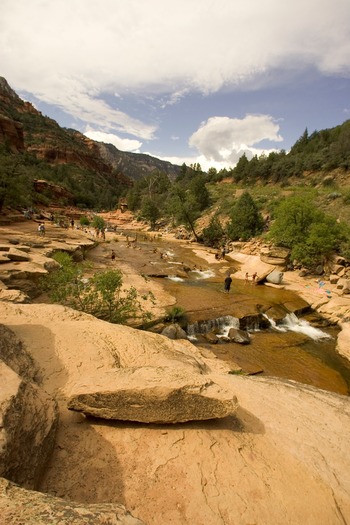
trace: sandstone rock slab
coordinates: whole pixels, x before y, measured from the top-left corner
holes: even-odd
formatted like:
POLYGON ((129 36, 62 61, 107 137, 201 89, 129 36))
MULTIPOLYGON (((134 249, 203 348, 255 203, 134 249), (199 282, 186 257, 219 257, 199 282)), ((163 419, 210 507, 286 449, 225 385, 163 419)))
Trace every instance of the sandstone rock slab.
POLYGON ((107 419, 137 421, 135 422, 164 424, 200 420, 205 420, 221 418, 234 414, 238 406, 236 397, 228 390, 224 389, 218 385, 207 375, 193 374, 181 369, 175 370, 169 367, 144 367, 140 368, 126 368, 109 372, 98 378, 89 378, 89 383, 76 386, 68 401, 68 408, 92 416, 107 419))
POLYGON ((58 421, 58 415, 57 406, 50 396, 36 385, 23 379, 4 363, 0 360, 0 382, 1 386, 0 395, 0 475, 22 485, 27 488, 36 488, 45 466, 54 446, 55 433, 58 421))
POLYGON ((123 505, 107 503, 87 505, 62 499, 38 492, 27 490, 16 485, 5 479, 0 478, 0 524, 6 524, 19 525, 23 524, 48 525, 63 525, 143 525, 144 522, 134 517, 127 511, 123 505))

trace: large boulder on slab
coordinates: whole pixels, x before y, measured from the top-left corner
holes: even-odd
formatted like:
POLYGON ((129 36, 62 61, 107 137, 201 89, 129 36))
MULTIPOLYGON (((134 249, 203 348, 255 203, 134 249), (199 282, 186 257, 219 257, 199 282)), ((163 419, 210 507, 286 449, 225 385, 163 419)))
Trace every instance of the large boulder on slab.
POLYGON ((134 517, 126 510, 124 506, 116 503, 105 503, 89 505, 63 499, 39 492, 24 489, 6 479, 0 478, 0 523, 16 525, 24 524, 43 525, 82 525, 143 525, 144 522, 134 517))
POLYGON ((235 413, 237 406, 237 399, 229 390, 219 387, 209 376, 190 373, 180 369, 173 369, 169 367, 143 367, 141 368, 126 368, 119 370, 113 370, 98 377, 88 378, 86 383, 75 387, 75 393, 68 399, 68 408, 88 415, 105 419, 126 420, 147 423, 177 423, 196 420, 205 420, 222 418, 235 413))
POLYGON ((278 270, 274 270, 266 277, 266 281, 273 284, 282 284, 283 280, 283 277, 284 273, 278 270))
POLYGON ((0 475, 27 488, 36 488, 48 459, 53 449, 58 418, 57 405, 50 396, 36 385, 23 379, 4 363, 0 360, 0 382, 1 386, 0 395, 0 475))

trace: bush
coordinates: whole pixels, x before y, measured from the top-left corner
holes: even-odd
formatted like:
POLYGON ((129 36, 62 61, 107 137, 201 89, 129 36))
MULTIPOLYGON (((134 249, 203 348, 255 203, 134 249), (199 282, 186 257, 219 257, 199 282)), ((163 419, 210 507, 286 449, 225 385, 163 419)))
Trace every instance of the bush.
POLYGON ((327 215, 316 207, 313 203, 310 198, 299 196, 293 196, 282 201, 275 211, 275 219, 270 231, 270 236, 277 244, 291 248, 291 258, 296 260, 308 268, 312 268, 321 263, 333 253, 340 250, 341 246, 349 239, 349 234, 348 230, 344 225, 337 223, 336 219, 327 215))
POLYGON ((90 224, 90 220, 85 216, 81 216, 79 221, 81 226, 89 226, 90 224))
POLYGON ((168 310, 164 319, 167 322, 175 323, 176 322, 184 322, 186 319, 186 315, 185 311, 182 307, 178 306, 175 306, 168 310))
MULTIPOLYGON (((136 288, 123 289, 123 277, 120 269, 100 271, 90 278, 83 277, 89 268, 88 264, 75 264, 69 255, 63 252, 57 252, 53 258, 60 264, 60 268, 44 277, 41 282, 42 287, 48 294, 52 301, 69 306, 73 308, 93 315, 101 319, 114 323, 123 324, 131 320, 141 319, 145 321, 151 319, 151 314, 143 309, 136 288)), ((153 299, 153 294, 145 294, 141 299, 153 299)))

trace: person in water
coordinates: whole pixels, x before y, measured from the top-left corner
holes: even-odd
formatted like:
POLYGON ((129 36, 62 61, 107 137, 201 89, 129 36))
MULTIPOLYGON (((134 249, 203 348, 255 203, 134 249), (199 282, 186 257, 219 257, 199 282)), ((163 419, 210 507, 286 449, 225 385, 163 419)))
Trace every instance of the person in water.
POLYGON ((232 281, 230 274, 229 273, 225 279, 224 284, 224 293, 229 293, 232 281))

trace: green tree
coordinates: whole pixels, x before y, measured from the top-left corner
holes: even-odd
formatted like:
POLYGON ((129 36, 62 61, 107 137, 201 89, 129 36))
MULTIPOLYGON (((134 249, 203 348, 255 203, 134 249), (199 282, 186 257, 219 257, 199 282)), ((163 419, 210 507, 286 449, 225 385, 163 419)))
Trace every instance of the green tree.
POLYGON ((189 185, 189 189, 191 193, 197 204, 199 211, 202 211, 209 206, 210 200, 210 196, 205 184, 205 180, 203 175, 196 175, 191 181, 189 185))
POLYGON ((193 234, 197 241, 200 240, 195 228, 195 223, 200 215, 199 207, 195 197, 190 191, 183 188, 178 184, 173 184, 171 195, 168 200, 168 214, 173 216, 178 224, 183 224, 192 231, 193 234))
POLYGON ((245 241, 259 234, 263 231, 263 219, 254 201, 249 192, 244 192, 236 202, 231 213, 230 220, 227 226, 227 233, 230 239, 235 240, 241 239, 245 241))
POLYGON ((145 197, 143 200, 141 208, 141 214, 142 218, 150 223, 151 227, 151 228, 155 228, 157 221, 160 217, 161 216, 160 209, 160 205, 156 203, 153 199, 149 197, 145 197))
POLYGON ((96 215, 93 218, 92 223, 92 227, 93 227, 100 230, 104 229, 106 227, 106 223, 103 217, 96 215))
POLYGON ((18 208, 19 207, 27 207, 33 204, 33 199, 32 190, 33 184, 33 177, 31 174, 31 169, 24 166, 24 157, 7 152, 5 147, 3 145, 0 149, 0 212, 5 205, 6 205, 18 208))
POLYGON ((320 222, 324 214, 313 204, 311 196, 297 195, 283 200, 274 210, 274 221, 270 230, 270 235, 273 240, 280 245, 291 248, 295 245, 303 242, 312 223, 320 222))
POLYGON ((202 234, 203 241, 205 245, 209 246, 218 247, 222 245, 225 234, 223 227, 222 227, 218 217, 215 214, 210 220, 209 225, 203 229, 202 234))
POLYGON ((341 249, 342 244, 346 245, 349 238, 348 230, 344 225, 337 223, 336 219, 327 215, 313 203, 310 196, 293 196, 281 202, 275 210, 274 220, 270 232, 271 239, 276 243, 291 249, 291 258, 310 268, 322 263, 333 253, 341 249))

